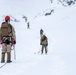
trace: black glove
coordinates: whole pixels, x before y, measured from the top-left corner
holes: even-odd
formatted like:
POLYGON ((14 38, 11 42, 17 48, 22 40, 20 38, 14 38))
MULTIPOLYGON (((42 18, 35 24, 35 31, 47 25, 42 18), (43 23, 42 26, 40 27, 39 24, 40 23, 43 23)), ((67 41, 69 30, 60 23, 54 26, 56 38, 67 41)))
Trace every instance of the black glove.
POLYGON ((42 43, 39 44, 42 45, 42 43))
POLYGON ((10 41, 8 39, 4 42, 7 44, 10 44, 10 41))
POLYGON ((16 41, 14 41, 14 44, 16 44, 16 41))
POLYGON ((48 44, 45 45, 48 46, 48 44))

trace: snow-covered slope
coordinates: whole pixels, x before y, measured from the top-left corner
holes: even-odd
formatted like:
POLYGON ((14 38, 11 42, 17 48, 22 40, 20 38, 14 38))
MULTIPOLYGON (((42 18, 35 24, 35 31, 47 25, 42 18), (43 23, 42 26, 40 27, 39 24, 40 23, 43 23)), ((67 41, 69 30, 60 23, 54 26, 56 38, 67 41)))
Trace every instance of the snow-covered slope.
MULTIPOLYGON (((5 15, 9 15, 15 17, 20 22, 15 22, 11 21, 11 24, 15 27, 17 39, 16 40, 17 42, 15 46, 16 56, 16 60, 14 60, 14 51, 12 51, 12 60, 13 62, 9 64, 7 64, 2 68, 0 70, 0 75, 25 75, 46 75, 76 75, 75 69, 76 65, 76 54, 75 56, 76 50, 75 52, 76 48, 75 44, 76 42, 76 34, 75 36, 76 30, 75 19, 76 19, 75 15, 76 11, 76 5, 70 7, 66 7, 66 8, 59 5, 54 5, 53 3, 54 6, 51 5, 49 0, 43 1, 45 0, 37 0, 39 1, 34 0, 30 1, 31 0, 11 0, 13 1, 7 0, 1 0, 0 3, 0 16, 1 14, 0 20, 0 24, 4 21, 4 17, 5 15), (40 53, 37 52, 41 50, 40 41, 40 36, 39 32, 41 28, 44 30, 44 34, 47 35, 49 44, 48 47, 48 53, 46 56, 45 54, 41 55, 40 53), (49 9, 54 9, 54 13, 51 14, 53 15, 46 16, 45 17, 43 11, 47 10, 51 10, 49 9), (30 29, 27 29, 27 24, 23 18, 21 17, 24 15, 28 17, 28 22, 30 22, 30 29), (35 19, 34 17, 39 13, 43 15, 38 15, 35 19)), ((0 63, 0 66, 4 64, 0 63)), ((0 52, 1 53, 1 49, 0 52)), ((1 54, 0 55, 1 57, 1 54)))

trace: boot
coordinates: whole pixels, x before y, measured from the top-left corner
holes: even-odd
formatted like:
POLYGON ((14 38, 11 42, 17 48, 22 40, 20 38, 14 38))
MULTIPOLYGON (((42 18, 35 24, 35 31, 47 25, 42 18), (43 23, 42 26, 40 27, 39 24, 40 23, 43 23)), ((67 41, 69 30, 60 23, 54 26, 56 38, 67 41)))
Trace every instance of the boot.
POLYGON ((47 51, 45 51, 45 54, 47 54, 47 51))
POLYGON ((13 62, 11 60, 11 53, 9 52, 7 52, 7 63, 13 62))
POLYGON ((5 53, 2 53, 1 63, 4 63, 5 61, 5 53))

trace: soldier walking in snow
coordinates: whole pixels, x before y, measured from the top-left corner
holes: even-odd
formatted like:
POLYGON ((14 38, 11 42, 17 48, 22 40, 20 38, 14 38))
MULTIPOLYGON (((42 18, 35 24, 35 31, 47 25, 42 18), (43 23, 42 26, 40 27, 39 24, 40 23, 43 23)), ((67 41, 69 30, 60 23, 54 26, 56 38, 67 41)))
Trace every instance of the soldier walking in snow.
POLYGON ((16 39, 15 30, 13 26, 9 23, 10 21, 10 17, 8 16, 5 17, 5 22, 2 22, 2 23, 0 31, 1 31, 0 36, 2 43, 2 50, 1 63, 4 63, 5 61, 5 55, 7 52, 7 63, 13 62, 11 60, 11 51, 12 43, 15 44, 16 44, 16 39))
POLYGON ((42 45, 41 52, 42 55, 45 47, 45 52, 47 55, 47 49, 48 43, 48 39, 44 34, 41 39, 40 45, 42 45))

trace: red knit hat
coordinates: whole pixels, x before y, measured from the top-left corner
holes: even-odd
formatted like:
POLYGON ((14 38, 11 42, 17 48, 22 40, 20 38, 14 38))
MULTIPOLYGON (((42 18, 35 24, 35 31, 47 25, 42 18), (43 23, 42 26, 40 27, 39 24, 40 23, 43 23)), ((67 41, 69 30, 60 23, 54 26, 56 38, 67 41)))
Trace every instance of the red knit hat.
POLYGON ((5 20, 10 21, 10 17, 8 15, 7 17, 6 15, 5 20))

